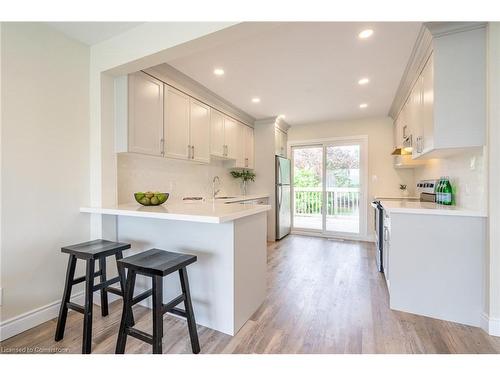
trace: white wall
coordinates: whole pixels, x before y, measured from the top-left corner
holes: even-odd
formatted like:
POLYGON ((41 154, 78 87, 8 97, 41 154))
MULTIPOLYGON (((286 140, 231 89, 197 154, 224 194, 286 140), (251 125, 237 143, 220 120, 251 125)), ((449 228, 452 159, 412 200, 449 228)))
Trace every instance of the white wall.
MULTIPOLYGON (((413 171, 406 169, 393 169, 393 156, 390 155, 393 150, 393 122, 391 118, 387 117, 369 118, 356 120, 336 121, 321 123, 296 126, 292 126, 288 133, 288 141, 304 141, 316 139, 364 135, 368 135, 368 205, 374 196, 400 196, 399 183, 407 184, 411 194, 415 193, 413 188, 414 182, 413 171)), ((368 234, 371 234, 373 226, 373 217, 371 207, 367 209, 368 215, 368 234)))
POLYGON ((89 202, 89 48, 40 23, 2 23, 1 27, 2 69, 1 94, 2 118, 1 141, 2 215, 1 284, 3 288, 2 322, 61 299, 67 259, 60 251, 61 246, 89 239, 89 219, 79 213, 79 206, 89 202))
POLYGON ((133 192, 142 191, 159 191, 171 193, 169 200, 179 200, 186 196, 201 196, 209 198, 212 196, 212 181, 214 176, 219 176, 221 183, 219 196, 232 196, 241 194, 239 182, 230 175, 228 167, 224 165, 223 161, 214 160, 209 164, 200 164, 191 162, 137 154, 124 153, 118 155, 118 203, 125 203, 134 202, 133 192))
POLYGON ((415 169, 415 177, 416 181, 423 179, 431 179, 438 178, 442 176, 449 176, 452 184, 456 190, 456 205, 470 209, 486 211, 486 183, 487 179, 485 161, 482 149, 472 149, 459 152, 459 154, 442 159, 431 159, 422 167, 415 169))

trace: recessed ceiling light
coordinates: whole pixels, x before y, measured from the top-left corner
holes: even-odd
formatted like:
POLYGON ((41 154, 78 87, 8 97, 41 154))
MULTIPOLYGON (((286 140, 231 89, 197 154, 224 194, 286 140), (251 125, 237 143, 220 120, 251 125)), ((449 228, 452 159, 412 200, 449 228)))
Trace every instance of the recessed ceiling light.
POLYGON ((215 68, 217 69, 214 69, 213 73, 218 76, 221 76, 225 74, 223 73, 225 73, 223 69, 219 68, 215 68))
POLYGON ((254 97, 253 99, 252 97, 252 102, 255 103, 259 103, 260 102, 260 98, 256 97, 254 97))
POLYGON ((374 32, 372 29, 368 29, 361 31, 358 35, 358 36, 360 39, 364 39, 368 38, 372 36, 374 32))
POLYGON ((363 109, 368 107, 368 104, 367 103, 363 103, 359 105, 359 108, 363 109))
POLYGON ((360 80, 359 78, 358 84, 360 85, 364 85, 369 83, 370 82, 369 78, 361 78, 360 80))

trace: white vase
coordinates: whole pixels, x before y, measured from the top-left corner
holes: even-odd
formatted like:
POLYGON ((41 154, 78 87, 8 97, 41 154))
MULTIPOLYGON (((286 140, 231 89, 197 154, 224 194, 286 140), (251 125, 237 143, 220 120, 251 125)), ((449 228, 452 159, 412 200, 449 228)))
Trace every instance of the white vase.
POLYGON ((247 181, 243 180, 242 179, 240 186, 241 190, 241 194, 244 196, 246 196, 247 192, 247 181))
POLYGON ((403 189, 405 190, 401 190, 402 197, 408 197, 409 195, 409 193, 407 189, 403 189))

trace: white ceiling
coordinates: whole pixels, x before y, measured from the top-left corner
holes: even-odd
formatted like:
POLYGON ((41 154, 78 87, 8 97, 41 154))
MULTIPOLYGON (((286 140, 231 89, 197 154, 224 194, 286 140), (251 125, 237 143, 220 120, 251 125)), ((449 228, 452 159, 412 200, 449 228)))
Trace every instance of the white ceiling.
POLYGON ((262 119, 282 114, 286 114, 286 121, 293 125, 331 120, 338 120, 387 115, 421 25, 413 22, 386 22, 376 23, 330 22, 321 23, 291 22, 279 24, 275 27, 239 40, 221 44, 169 62, 174 67, 257 119, 262 119), (372 28, 375 34, 369 39, 361 40, 356 36, 364 28, 372 28), (212 73, 215 67, 223 68, 226 74, 219 78, 212 73), (372 82, 362 87, 356 82, 363 77, 369 77, 372 82), (250 102, 253 96, 261 97, 261 102, 257 104, 250 102), (368 103, 368 108, 360 110, 359 103, 368 103))
POLYGON ((113 37, 137 26, 143 23, 140 22, 48 22, 48 24, 68 36, 90 46, 96 44, 113 37))

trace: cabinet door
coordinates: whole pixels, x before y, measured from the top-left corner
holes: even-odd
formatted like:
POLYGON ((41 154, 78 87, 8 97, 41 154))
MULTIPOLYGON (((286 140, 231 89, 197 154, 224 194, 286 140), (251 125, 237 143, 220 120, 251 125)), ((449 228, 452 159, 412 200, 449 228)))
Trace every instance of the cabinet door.
POLYGON ((235 166, 239 168, 244 168, 247 166, 246 159, 246 130, 247 126, 239 122, 236 122, 237 134, 236 162, 235 166))
POLYGON ((192 159, 200 162, 209 163, 210 161, 210 108, 206 105, 192 98, 190 100, 190 134, 191 156, 192 159))
POLYGON ((283 132, 280 131, 281 135, 280 148, 281 152, 281 156, 286 157, 287 157, 287 133, 283 132))
POLYGON ((433 139, 433 118, 434 96, 434 80, 433 55, 431 55, 422 73, 422 93, 423 109, 422 114, 423 136, 423 152, 425 152, 432 149, 434 145, 433 139))
POLYGON ((246 133, 245 138, 245 159, 246 167, 252 169, 254 168, 254 129, 247 126, 245 126, 246 133))
POLYGON ((239 129, 238 125, 235 120, 224 116, 224 137, 226 149, 226 157, 232 159, 236 160, 238 157, 238 148, 239 144, 238 143, 239 129))
POLYGON ((282 142, 281 131, 276 126, 275 131, 275 155, 280 155, 281 157, 282 146, 282 142))
POLYGON ((210 153, 215 156, 224 157, 225 155, 224 130, 224 119, 223 115, 219 112, 211 108, 210 133, 210 153))
POLYGON ((188 96, 177 90, 165 85, 164 106, 164 123, 165 145, 165 156, 176 158, 187 159, 190 157, 189 140, 189 123, 190 101, 188 96))
POLYGON ((163 87, 163 83, 141 72, 129 75, 129 81, 128 96, 129 100, 128 109, 129 116, 128 121, 128 151, 137 153, 160 156, 163 154, 163 87))

